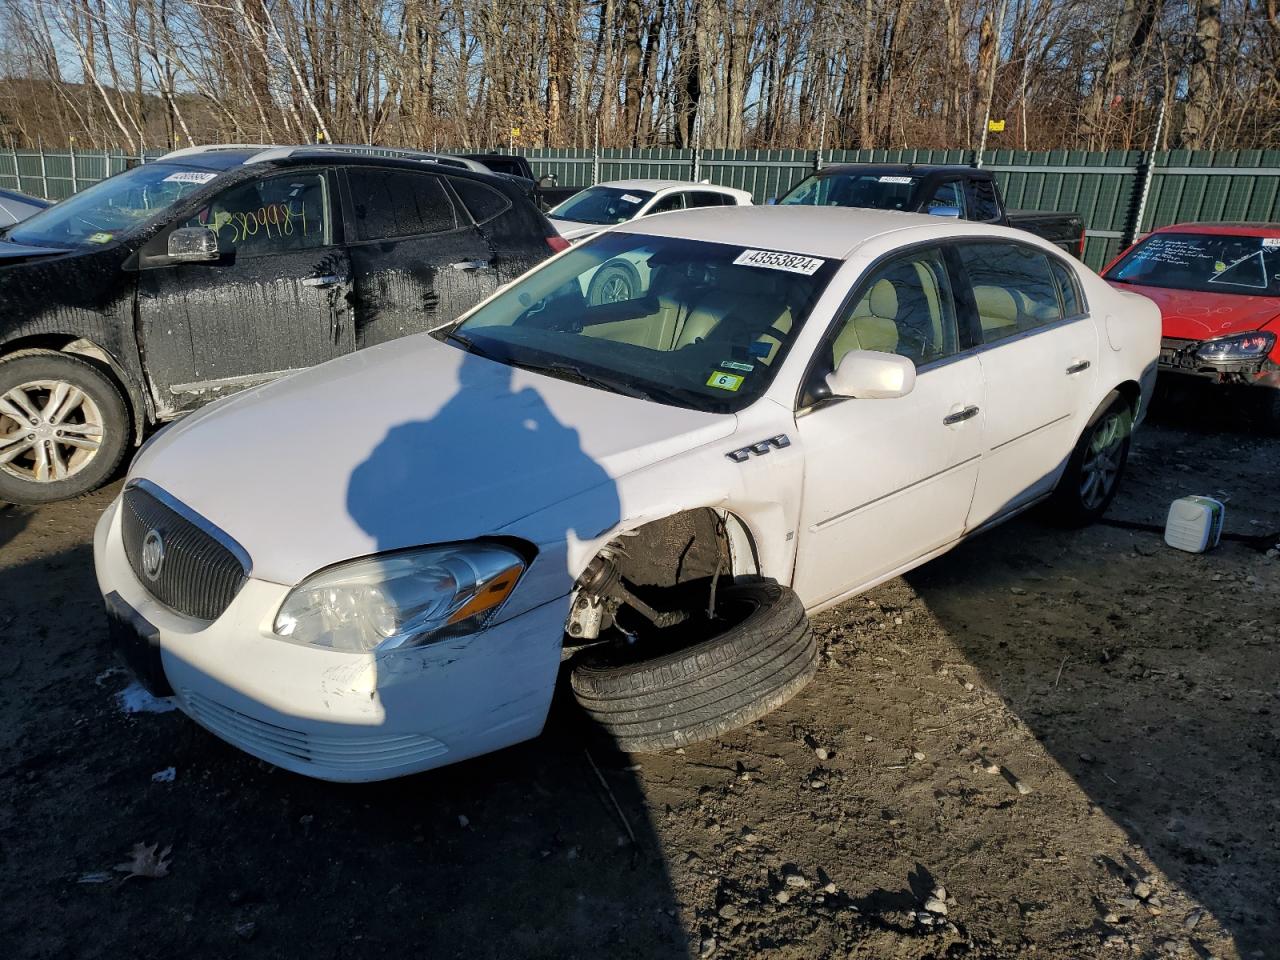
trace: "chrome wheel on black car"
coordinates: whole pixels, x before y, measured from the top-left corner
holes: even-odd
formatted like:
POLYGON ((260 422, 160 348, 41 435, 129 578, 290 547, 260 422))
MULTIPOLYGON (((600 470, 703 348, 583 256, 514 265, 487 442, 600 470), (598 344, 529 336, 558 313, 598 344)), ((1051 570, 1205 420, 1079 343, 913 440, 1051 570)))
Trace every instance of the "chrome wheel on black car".
POLYGON ((53 351, 36 350, 19 352, 0 361, 0 500, 30 504, 48 502, 87 493, 109 478, 123 458, 129 438, 129 422, 126 407, 115 384, 89 360, 53 351))

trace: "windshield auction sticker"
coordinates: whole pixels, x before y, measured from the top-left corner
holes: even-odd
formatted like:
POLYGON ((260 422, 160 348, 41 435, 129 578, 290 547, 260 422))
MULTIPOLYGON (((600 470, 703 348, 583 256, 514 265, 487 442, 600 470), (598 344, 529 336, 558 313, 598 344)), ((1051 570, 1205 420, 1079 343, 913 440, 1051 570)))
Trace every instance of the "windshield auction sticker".
POLYGON ((163 182, 177 182, 182 183, 205 184, 216 178, 217 174, 210 172, 186 171, 180 171, 170 174, 163 178, 163 182))
POLYGON ((900 184, 913 184, 914 178, 906 176, 880 176, 877 181, 881 183, 900 184))
POLYGON ((620 197, 623 201, 634 204, 641 203, 644 198, 630 194, 624 194, 620 197))
POLYGON ((1280 248, 1280 238, 1275 238, 1267 237, 1262 239, 1262 247, 1265 249, 1275 249, 1280 248))
POLYGON ((742 375, 719 372, 715 372, 709 378, 706 383, 707 386, 729 391, 737 391, 745 379, 742 375))
POLYGON ((802 255, 750 249, 744 251, 733 261, 734 265, 744 265, 779 270, 806 275, 812 275, 825 264, 825 260, 802 255))

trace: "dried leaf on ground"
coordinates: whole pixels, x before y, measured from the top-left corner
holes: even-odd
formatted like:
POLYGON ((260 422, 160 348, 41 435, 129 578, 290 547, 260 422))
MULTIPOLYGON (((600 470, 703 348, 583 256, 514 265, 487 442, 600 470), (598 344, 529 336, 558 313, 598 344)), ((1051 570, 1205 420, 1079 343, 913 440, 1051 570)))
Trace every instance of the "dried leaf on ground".
POLYGON ((116 871, 126 873, 125 880, 136 876, 143 877, 160 878, 168 875, 170 862, 169 856, 173 847, 167 846, 157 854, 159 843, 148 845, 137 842, 130 851, 130 860, 115 866, 116 871))

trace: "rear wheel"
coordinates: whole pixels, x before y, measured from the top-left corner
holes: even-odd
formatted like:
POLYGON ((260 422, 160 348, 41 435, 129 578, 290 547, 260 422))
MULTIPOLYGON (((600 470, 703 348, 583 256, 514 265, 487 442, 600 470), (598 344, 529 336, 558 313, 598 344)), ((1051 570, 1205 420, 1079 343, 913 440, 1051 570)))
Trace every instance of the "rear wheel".
POLYGON ((1049 504, 1052 515, 1061 522, 1073 526, 1084 526, 1101 518, 1115 496, 1127 461, 1133 422, 1132 408, 1120 394, 1112 394, 1091 420, 1076 446, 1049 504))
MULTIPOLYGON (((578 703, 622 751, 649 752, 670 749, 718 736, 756 720, 785 703, 809 682, 817 671, 817 650, 803 605, 794 592, 773 582, 760 581, 722 586, 711 637, 687 645, 687 629, 674 628, 635 644, 614 643, 593 648, 582 654, 569 679, 578 703)), ((706 630, 705 620, 697 629, 706 630)))
POLYGON ((130 438, 129 415, 120 391, 110 377, 89 360, 55 351, 35 350, 18 352, 0 361, 0 499, 30 505, 75 497, 91 491, 110 478, 124 457, 130 438))
POLYGON ((588 305, 596 306, 634 299, 640 288, 639 276, 631 265, 616 261, 605 264, 598 269, 589 284, 587 294, 588 305))

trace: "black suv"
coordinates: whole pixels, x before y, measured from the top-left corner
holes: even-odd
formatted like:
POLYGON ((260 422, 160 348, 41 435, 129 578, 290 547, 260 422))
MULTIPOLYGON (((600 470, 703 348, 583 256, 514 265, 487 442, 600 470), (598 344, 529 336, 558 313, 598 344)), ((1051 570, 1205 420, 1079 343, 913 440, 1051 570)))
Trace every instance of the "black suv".
POLYGON ((515 180, 443 164, 426 154, 385 158, 342 147, 234 147, 184 149, 118 174, 0 233, 0 500, 35 504, 80 495, 107 480, 147 424, 168 420, 227 394, 368 346, 445 324, 565 244, 515 180))

